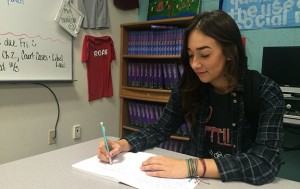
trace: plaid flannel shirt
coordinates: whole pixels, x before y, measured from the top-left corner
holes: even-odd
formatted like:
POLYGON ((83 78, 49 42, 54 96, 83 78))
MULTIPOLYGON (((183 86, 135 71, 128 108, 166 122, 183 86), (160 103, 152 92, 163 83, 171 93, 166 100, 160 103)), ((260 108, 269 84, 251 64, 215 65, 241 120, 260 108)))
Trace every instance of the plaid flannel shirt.
MULTIPOLYGON (((232 115, 231 120, 232 128, 230 133, 234 151, 232 155, 233 156, 214 158, 221 176, 221 181, 242 181, 256 185, 268 183, 274 180, 278 173, 283 161, 280 157, 280 153, 283 145, 283 115, 285 107, 283 94, 277 84, 269 78, 263 76, 260 84, 259 109, 259 120, 256 138, 253 143, 251 133, 252 129, 245 115, 244 106, 242 95, 244 87, 241 83, 236 90, 231 93, 231 99, 232 103, 231 107, 232 115)), ((156 146, 173 135, 185 120, 181 112, 181 104, 178 86, 173 89, 169 100, 159 120, 154 124, 124 137, 132 147, 132 151, 139 151, 156 146)), ((199 112, 199 118, 197 124, 192 130, 190 135, 190 139, 185 147, 185 153, 197 157, 206 158, 207 154, 205 146, 205 133, 204 131, 206 119, 208 115, 208 100, 204 99, 199 112)))

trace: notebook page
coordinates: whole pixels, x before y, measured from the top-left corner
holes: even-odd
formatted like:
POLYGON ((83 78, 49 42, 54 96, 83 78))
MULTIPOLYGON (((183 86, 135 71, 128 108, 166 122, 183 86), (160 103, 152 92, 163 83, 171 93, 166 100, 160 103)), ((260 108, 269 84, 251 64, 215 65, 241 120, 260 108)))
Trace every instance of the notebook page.
POLYGON ((189 183, 190 179, 170 179, 154 177, 147 176, 146 173, 140 170, 140 167, 143 161, 144 161, 150 157, 157 156, 150 153, 140 152, 136 153, 128 152, 126 153, 121 153, 113 160, 113 164, 111 165, 107 163, 100 162, 96 156, 82 161, 71 166, 76 170, 82 171, 87 173, 98 176, 102 178, 117 182, 121 182, 136 188, 151 189, 193 189, 196 185, 193 180, 189 183))

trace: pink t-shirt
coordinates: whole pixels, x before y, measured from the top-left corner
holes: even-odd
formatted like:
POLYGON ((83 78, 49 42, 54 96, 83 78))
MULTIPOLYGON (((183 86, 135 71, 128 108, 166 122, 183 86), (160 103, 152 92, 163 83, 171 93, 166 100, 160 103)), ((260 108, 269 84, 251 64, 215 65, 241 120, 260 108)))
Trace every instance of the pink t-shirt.
POLYGON ((83 42, 82 53, 82 62, 86 62, 87 70, 89 102, 104 97, 109 97, 113 96, 112 79, 110 65, 112 61, 116 59, 113 40, 108 36, 97 37, 88 35, 86 34, 83 42))

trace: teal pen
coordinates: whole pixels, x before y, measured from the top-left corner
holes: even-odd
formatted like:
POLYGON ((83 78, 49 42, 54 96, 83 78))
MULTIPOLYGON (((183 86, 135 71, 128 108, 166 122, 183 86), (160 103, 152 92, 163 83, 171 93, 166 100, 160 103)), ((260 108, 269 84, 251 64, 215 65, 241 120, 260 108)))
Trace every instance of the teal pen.
MULTIPOLYGON (((104 140, 106 148, 106 149, 109 153, 110 151, 107 139, 105 131, 105 126, 104 128, 103 122, 100 122, 102 133, 104 140)), ((109 159, 110 164, 112 164, 112 160, 110 156, 109 159)))

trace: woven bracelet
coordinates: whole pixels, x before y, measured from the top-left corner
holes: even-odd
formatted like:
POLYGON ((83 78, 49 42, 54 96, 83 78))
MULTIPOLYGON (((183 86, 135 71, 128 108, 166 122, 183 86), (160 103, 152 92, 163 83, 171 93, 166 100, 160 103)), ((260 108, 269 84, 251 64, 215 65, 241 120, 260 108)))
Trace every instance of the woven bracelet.
POLYGON ((198 159, 201 161, 203 168, 203 173, 201 177, 199 178, 204 178, 206 173, 206 163, 204 159, 200 158, 198 159))
POLYGON ((191 173, 190 164, 188 159, 186 159, 186 161, 188 172, 188 177, 191 177, 191 173))

